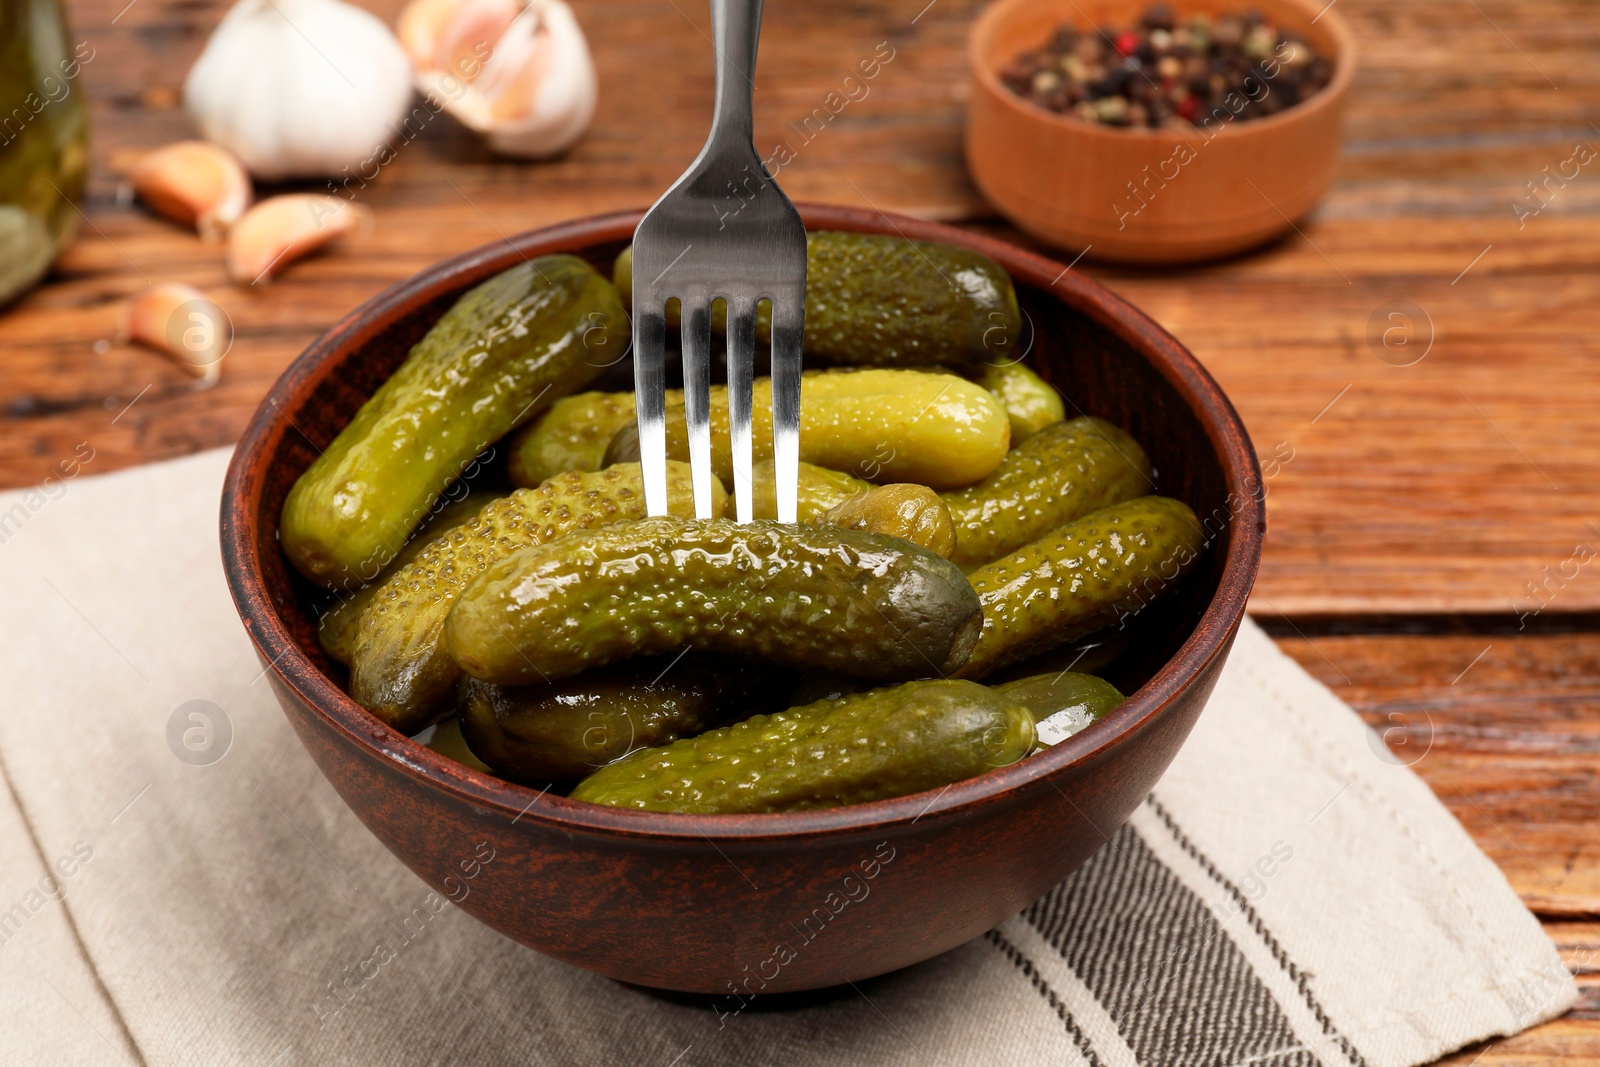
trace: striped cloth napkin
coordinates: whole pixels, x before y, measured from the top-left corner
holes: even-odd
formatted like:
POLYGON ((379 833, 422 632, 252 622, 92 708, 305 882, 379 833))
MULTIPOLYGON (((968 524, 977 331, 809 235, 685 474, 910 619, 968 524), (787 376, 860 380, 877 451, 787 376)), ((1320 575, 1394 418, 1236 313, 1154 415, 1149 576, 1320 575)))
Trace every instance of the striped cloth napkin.
POLYGON ((279 711, 224 586, 215 525, 225 451, 96 478, 90 448, 41 489, 0 495, 0 655, 9 701, 0 732, 0 1061, 28 1065, 553 1064, 707 1065, 1014 1064, 1406 1067, 1561 1014, 1576 991, 1555 950, 1496 870, 1412 772, 1395 761, 1353 713, 1247 624, 1201 724, 1151 798, 1087 865, 1028 909, 977 940, 925 964, 853 986, 728 1010, 701 997, 654 995, 560 964, 503 939, 430 891, 375 842, 319 775, 279 711), (183 739, 199 723, 213 733, 194 746, 183 739))

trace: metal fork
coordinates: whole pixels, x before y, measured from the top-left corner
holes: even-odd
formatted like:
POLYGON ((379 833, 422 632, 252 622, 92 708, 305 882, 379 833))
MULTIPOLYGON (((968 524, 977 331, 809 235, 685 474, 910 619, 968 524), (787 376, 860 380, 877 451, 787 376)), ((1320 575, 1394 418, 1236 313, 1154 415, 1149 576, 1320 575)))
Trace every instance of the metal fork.
POLYGON ((773 451, 778 520, 796 521, 801 363, 806 261, 805 233, 798 212, 766 172, 753 145, 752 93, 762 0, 710 0, 716 67, 716 99, 710 135, 699 156, 639 222, 633 241, 633 346, 639 440, 647 514, 667 514, 664 381, 665 307, 671 297, 680 299, 685 408, 696 515, 709 518, 712 504, 709 383, 711 306, 718 297, 726 301, 729 418, 737 520, 752 520, 752 387, 757 303, 770 299, 773 451))

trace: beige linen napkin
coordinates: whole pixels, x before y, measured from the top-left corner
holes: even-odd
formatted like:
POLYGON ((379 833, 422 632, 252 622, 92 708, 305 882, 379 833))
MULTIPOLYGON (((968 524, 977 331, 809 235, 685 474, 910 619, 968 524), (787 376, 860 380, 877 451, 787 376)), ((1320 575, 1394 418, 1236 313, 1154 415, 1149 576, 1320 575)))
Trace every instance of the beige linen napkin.
POLYGON ((840 1065, 844 1064, 1331 1065, 1402 1067, 1558 1015, 1576 991, 1553 948, 1497 871, 1410 770, 1393 762, 1356 716, 1247 623, 1207 713, 1151 799, 1087 866, 1020 916, 935 961, 796 1004, 720 1015, 703 998, 654 996, 563 965, 508 942, 430 892, 370 836, 319 775, 279 711, 224 587, 215 528, 224 451, 0 498, 0 658, 8 700, 0 730, 0 1060, 7 1064, 353 1064, 840 1065))

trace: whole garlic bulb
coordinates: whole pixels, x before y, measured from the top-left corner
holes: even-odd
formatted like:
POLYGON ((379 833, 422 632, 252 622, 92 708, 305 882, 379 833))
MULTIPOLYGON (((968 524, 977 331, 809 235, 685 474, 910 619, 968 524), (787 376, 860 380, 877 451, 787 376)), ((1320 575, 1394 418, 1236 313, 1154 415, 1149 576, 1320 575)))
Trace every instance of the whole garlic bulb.
POLYGON ((392 142, 412 95, 410 63, 404 51, 381 19, 339 0, 239 0, 221 21, 185 81, 185 105, 204 136, 234 153, 255 176, 264 179, 331 176, 362 164, 392 142))
POLYGON ((419 87, 435 102, 470 128, 484 135, 491 149, 510 156, 537 158, 558 155, 581 137, 595 114, 597 79, 587 41, 570 8, 563 0, 412 0, 402 12, 396 29, 416 68, 419 87))

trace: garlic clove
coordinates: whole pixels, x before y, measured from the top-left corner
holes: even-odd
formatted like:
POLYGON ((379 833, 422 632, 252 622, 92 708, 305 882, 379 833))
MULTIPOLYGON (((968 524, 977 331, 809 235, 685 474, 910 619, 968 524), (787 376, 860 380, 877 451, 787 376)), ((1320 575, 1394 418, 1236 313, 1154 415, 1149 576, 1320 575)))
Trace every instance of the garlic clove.
POLYGON ((237 284, 250 285, 265 282, 289 264, 368 224, 371 216, 366 208, 325 195, 309 194, 286 194, 268 199, 254 206, 233 226, 228 235, 226 258, 228 274, 237 284))
POLYGON ((185 81, 184 102, 204 137, 232 151, 257 178, 331 177, 363 166, 397 140, 399 124, 411 104, 411 61, 386 25, 376 17, 340 0, 239 0, 219 24, 185 81))
POLYGON ((447 24, 462 0, 412 0, 401 11, 395 26, 395 34, 408 55, 415 70, 419 72, 454 68, 437 62, 438 43, 447 24))
POLYGON ((492 62, 494 42, 500 41, 523 10, 523 4, 517 0, 459 0, 447 19, 440 27, 432 59, 435 68, 442 71, 470 71, 486 62, 492 62))
POLYGON ((197 378, 196 388, 208 388, 219 379, 222 361, 233 341, 233 327, 230 319, 218 304, 192 285, 170 282, 154 285, 131 300, 124 307, 118 331, 118 343, 135 342, 172 357, 182 367, 197 378))
POLYGON ((562 0, 412 0, 400 17, 401 36, 417 68, 419 86, 462 123, 484 135, 493 150, 509 155, 539 159, 558 154, 579 140, 593 118, 597 95, 597 81, 589 47, 570 7, 562 0))
POLYGON ((184 141, 167 145, 143 155, 128 171, 128 181, 135 194, 157 213, 186 225, 195 226, 203 240, 218 240, 230 225, 238 219, 250 205, 253 195, 250 179, 239 161, 222 148, 204 141, 184 141))

